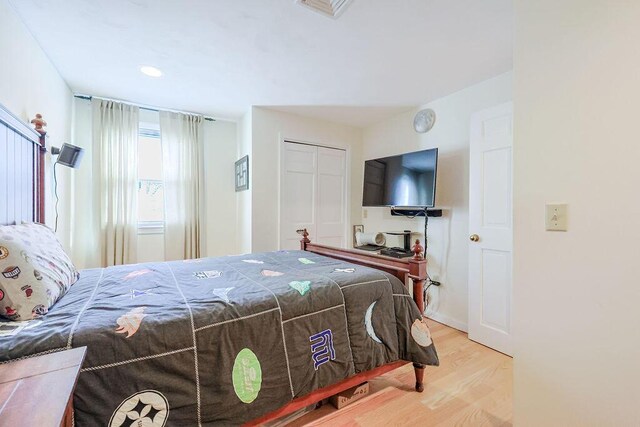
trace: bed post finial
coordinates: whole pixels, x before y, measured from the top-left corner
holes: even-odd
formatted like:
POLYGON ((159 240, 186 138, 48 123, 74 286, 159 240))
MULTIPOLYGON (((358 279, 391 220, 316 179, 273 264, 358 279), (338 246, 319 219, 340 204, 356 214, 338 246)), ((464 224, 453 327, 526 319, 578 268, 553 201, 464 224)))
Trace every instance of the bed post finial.
POLYGON ((47 126, 47 122, 43 119, 41 114, 39 113, 38 113, 34 116, 36 117, 29 122, 35 126, 35 130, 42 135, 43 135, 47 132, 46 131, 43 127, 47 126))
POLYGON ((420 240, 416 238, 415 245, 411 248, 414 255, 413 259, 416 260, 423 260, 424 258, 423 251, 424 253, 424 247, 420 244, 420 240))
POLYGON ((295 231, 299 234, 303 236, 303 237, 300 242, 301 244, 301 250, 306 250, 306 244, 310 243, 311 242, 309 238, 308 239, 309 234, 306 228, 302 229, 295 231))

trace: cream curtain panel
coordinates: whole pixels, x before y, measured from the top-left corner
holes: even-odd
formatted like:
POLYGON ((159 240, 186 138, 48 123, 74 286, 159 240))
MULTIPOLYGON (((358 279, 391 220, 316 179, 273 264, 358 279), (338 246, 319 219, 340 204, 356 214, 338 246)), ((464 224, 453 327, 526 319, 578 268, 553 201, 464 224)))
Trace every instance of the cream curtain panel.
POLYGON ((137 256, 137 181, 139 114, 139 108, 131 105, 93 98, 92 102, 93 118, 92 123, 94 164, 99 165, 98 177, 94 191, 94 195, 99 205, 99 215, 96 226, 98 228, 101 263, 103 267, 117 265, 135 263, 137 256))
POLYGON ((204 206, 202 202, 203 192, 203 169, 201 164, 202 140, 202 127, 203 117, 201 116, 161 111, 160 116, 160 129, 163 158, 164 193, 165 207, 165 228, 164 232, 166 260, 176 260, 197 258, 201 256, 201 212, 204 206))

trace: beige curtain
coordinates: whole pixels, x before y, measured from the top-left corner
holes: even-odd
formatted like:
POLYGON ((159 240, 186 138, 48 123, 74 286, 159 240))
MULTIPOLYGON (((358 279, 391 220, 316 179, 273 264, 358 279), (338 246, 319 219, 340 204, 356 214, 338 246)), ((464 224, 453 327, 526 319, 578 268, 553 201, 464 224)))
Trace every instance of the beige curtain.
POLYGON ((189 259, 201 257, 201 221, 203 177, 201 161, 202 143, 202 116, 168 112, 160 112, 160 128, 163 159, 164 192, 165 208, 165 228, 164 232, 165 246, 165 260, 189 259))
POLYGON ((93 98, 92 102, 93 118, 93 142, 94 164, 99 166, 98 178, 95 182, 94 195, 98 200, 100 214, 96 225, 99 230, 99 242, 102 267, 108 266, 135 263, 137 256, 137 175, 139 116, 139 108, 126 104, 93 98))

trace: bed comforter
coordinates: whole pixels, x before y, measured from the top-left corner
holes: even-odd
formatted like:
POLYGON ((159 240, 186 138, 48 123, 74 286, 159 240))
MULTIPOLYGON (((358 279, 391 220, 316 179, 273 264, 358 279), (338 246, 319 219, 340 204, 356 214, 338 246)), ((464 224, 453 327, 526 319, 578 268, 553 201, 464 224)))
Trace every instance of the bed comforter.
POLYGON ((267 253, 171 262, 130 265, 82 271, 80 279, 44 318, 25 322, 4 322, 0 324, 0 359, 4 361, 73 347, 88 346, 87 354, 74 396, 75 421, 78 426, 154 426, 238 425, 272 411, 294 399, 353 375, 400 359, 437 366, 438 358, 428 330, 414 302, 398 279, 384 272, 301 251, 281 251, 267 253))

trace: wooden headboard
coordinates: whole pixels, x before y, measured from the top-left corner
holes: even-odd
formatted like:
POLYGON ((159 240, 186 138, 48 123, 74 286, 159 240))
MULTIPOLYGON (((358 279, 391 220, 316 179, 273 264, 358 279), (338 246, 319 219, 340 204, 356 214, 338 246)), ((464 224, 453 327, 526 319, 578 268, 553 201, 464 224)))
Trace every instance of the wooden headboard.
POLYGON ((22 222, 44 222, 45 215, 44 188, 44 159, 46 151, 45 133, 40 134, 29 125, 23 122, 0 104, 0 225, 16 224, 22 222))

